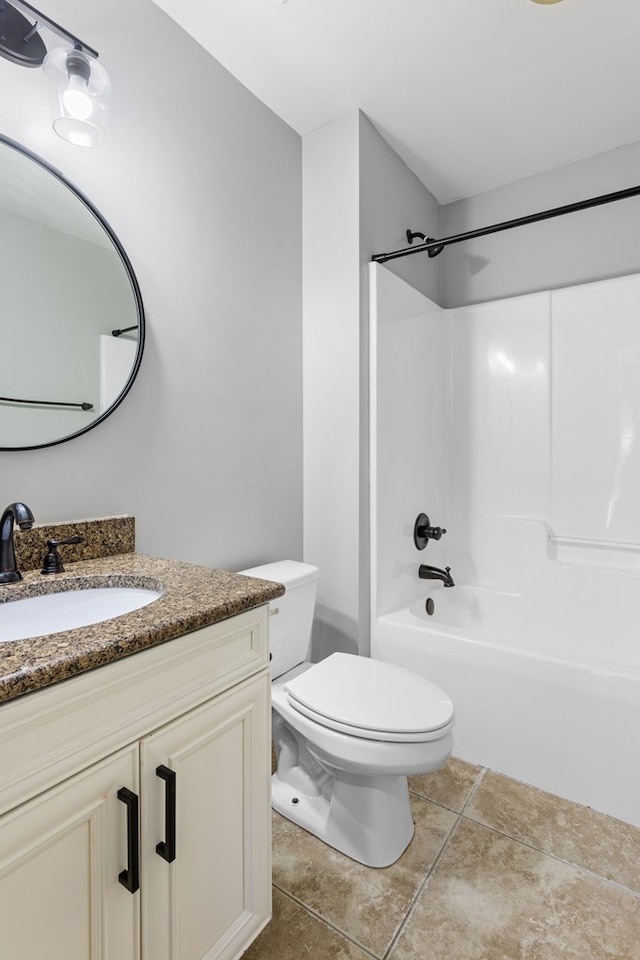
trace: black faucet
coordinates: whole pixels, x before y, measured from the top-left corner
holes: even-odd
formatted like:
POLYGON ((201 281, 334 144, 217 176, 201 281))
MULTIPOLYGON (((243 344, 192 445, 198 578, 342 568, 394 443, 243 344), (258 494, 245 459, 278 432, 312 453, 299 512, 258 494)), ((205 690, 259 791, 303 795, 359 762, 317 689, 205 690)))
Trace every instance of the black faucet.
POLYGON ((418 574, 420 579, 426 579, 441 580, 445 587, 453 587, 455 584, 450 573, 450 567, 447 567, 443 570, 437 567, 423 564, 420 564, 418 574))
POLYGON ((17 523, 21 530, 27 530, 31 528, 34 522, 34 517, 28 506, 20 502, 15 502, 6 507, 0 520, 0 585, 19 581, 23 578, 17 568, 13 539, 14 529, 14 523, 17 523))

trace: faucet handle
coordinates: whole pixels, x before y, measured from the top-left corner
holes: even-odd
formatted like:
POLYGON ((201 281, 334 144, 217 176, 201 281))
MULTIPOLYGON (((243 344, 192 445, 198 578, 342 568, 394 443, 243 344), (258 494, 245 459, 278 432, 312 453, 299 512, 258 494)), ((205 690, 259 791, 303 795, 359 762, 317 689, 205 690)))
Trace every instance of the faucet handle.
POLYGON ((64 572, 64 567, 61 559, 57 551, 58 546, 70 544, 78 544, 83 542, 83 537, 80 535, 76 535, 59 541, 54 539, 47 541, 48 552, 45 558, 41 574, 47 574, 64 572))
POLYGON ((414 543, 417 549, 421 550, 426 547, 429 539, 438 540, 448 531, 444 528, 431 526, 429 518, 426 514, 420 513, 416 519, 413 533, 414 543))

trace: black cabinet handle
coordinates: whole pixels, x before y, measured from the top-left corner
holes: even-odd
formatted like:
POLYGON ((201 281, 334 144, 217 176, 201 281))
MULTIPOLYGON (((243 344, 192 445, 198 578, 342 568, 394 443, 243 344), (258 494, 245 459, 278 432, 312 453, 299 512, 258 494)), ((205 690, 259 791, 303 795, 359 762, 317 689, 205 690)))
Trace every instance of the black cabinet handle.
POLYGON ((139 888, 139 797, 126 787, 121 787, 117 793, 118 799, 127 805, 127 869, 121 871, 118 878, 120 883, 133 895, 139 888))
POLYGON ((156 775, 165 781, 165 840, 160 842, 156 846, 156 852, 169 863, 174 862, 176 855, 176 773, 165 765, 161 765, 156 768, 156 775))

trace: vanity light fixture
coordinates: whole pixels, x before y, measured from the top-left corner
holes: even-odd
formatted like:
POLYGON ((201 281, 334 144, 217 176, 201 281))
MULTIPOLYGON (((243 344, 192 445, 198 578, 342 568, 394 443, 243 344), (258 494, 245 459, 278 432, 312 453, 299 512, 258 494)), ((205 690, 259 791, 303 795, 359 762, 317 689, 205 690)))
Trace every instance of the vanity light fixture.
POLYGON ((29 67, 42 67, 50 83, 54 115, 53 126, 58 136, 75 145, 91 147, 98 146, 103 142, 108 118, 111 85, 107 73, 97 61, 98 52, 29 4, 23 0, 14 0, 10 3, 0 0, 0 56, 18 65, 29 67), (72 48, 59 47, 48 52, 39 32, 41 27, 45 27, 69 43, 72 48))

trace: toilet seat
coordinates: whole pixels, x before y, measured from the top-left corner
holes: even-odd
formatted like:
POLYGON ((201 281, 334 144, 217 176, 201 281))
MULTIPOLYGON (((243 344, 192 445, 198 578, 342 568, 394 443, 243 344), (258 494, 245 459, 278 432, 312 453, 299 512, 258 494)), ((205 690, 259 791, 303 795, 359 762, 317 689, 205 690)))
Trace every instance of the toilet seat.
POLYGON ((337 652, 284 684, 289 705, 295 710, 322 726, 359 738, 391 742, 425 742, 443 737, 453 725, 453 703, 441 690, 421 676, 391 664, 368 658, 337 652))

